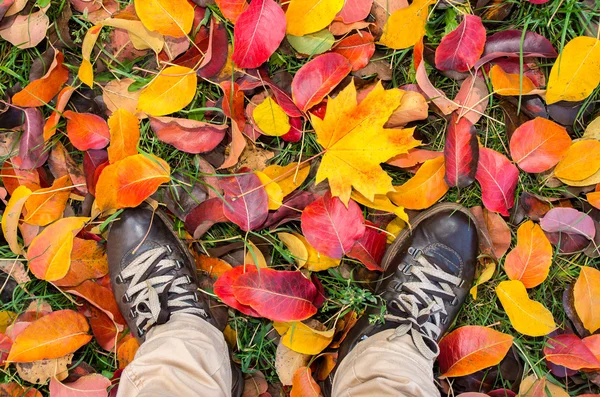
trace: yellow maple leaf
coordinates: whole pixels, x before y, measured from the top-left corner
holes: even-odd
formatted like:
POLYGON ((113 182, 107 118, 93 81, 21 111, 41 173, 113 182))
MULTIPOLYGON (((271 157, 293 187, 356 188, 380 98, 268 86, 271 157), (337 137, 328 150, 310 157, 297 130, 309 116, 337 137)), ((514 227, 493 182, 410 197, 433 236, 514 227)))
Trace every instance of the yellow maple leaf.
POLYGON ((381 168, 380 164, 397 155, 405 153, 421 143, 413 138, 413 129, 384 129, 384 125, 395 109, 399 107, 403 93, 399 89, 384 90, 380 82, 358 105, 353 81, 335 98, 329 100, 326 114, 323 120, 313 115, 312 121, 319 143, 325 151, 316 178, 316 184, 328 178, 332 194, 338 197, 347 205, 353 188, 370 201, 374 201, 376 193, 384 195, 393 190, 391 177, 381 168))

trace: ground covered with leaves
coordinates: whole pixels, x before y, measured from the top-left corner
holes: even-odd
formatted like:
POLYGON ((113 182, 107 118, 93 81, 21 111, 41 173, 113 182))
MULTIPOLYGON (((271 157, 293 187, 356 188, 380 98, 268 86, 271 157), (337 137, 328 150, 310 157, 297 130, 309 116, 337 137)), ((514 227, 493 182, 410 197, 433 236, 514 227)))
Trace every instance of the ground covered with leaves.
POLYGON ((0 141, 2 218, 0 342, 1 394, 51 397, 116 395, 120 373, 131 362, 138 347, 118 309, 111 289, 105 249, 109 226, 125 209, 145 203, 166 213, 194 254, 203 292, 211 300, 213 313, 246 379, 246 396, 318 396, 321 382, 335 367, 339 345, 368 306, 381 307, 380 322, 386 311, 373 290, 386 248, 417 213, 443 201, 467 206, 477 220, 480 242, 476 283, 451 332, 442 339, 435 372, 441 395, 497 396, 599 396, 600 387, 600 270, 600 121, 595 121, 600 75, 599 6, 592 0, 480 0, 476 1, 392 0, 0 0, 0 141))

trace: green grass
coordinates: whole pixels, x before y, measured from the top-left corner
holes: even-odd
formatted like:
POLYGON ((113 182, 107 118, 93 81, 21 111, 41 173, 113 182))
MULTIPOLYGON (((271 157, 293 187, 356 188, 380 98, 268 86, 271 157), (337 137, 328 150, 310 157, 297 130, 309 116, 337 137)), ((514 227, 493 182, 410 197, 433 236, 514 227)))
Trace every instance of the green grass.
MULTIPOLYGON (((582 34, 591 18, 600 16, 600 10, 591 10, 576 0, 554 0, 542 6, 536 6, 524 1, 511 0, 516 10, 510 20, 502 22, 488 21, 488 33, 513 28, 534 31, 550 39, 559 51, 569 40, 582 34)), ((469 325, 490 326, 514 336, 519 356, 524 363, 525 373, 542 375, 548 373, 543 358, 544 338, 528 338, 515 332, 497 299, 494 289, 498 282, 506 279, 501 259, 494 278, 489 282, 480 286, 478 300, 468 299, 454 326, 469 325)), ((274 366, 277 343, 276 332, 269 321, 251 318, 232 312, 230 326, 237 331, 238 347, 233 356, 245 372, 262 371, 270 382, 278 381, 274 366)), ((377 299, 364 281, 344 278, 337 268, 317 274, 329 297, 317 316, 321 322, 329 324, 350 311, 362 312, 367 306, 378 305, 377 299)), ((582 255, 564 256, 555 255, 549 277, 542 285, 530 291, 530 297, 546 305, 559 325, 567 321, 562 304, 562 292, 578 275, 581 265, 598 267, 600 259, 590 259, 582 255)), ((17 84, 26 85, 31 64, 41 55, 37 49, 19 50, 0 40, 0 96, 4 96, 17 84)), ((196 156, 183 153, 159 141, 144 120, 141 131, 140 151, 154 154, 166 160, 175 172, 180 172, 191 178, 193 183, 203 183, 196 156)), ((2 309, 21 313, 33 300, 40 299, 49 303, 54 310, 77 308, 72 301, 45 281, 33 281, 25 286, 29 293, 17 288, 12 301, 2 305, 2 309)), ((302 157, 307 158, 322 151, 314 134, 307 133, 303 142, 287 143, 278 138, 262 141, 259 146, 276 154, 269 163, 285 165, 302 157)), ((491 97, 487 112, 490 118, 483 117, 477 126, 480 140, 487 147, 507 154, 508 140, 503 124, 504 116, 497 97, 491 97)), ((111 71, 98 73, 96 77, 99 82, 126 77, 134 78, 141 86, 150 80, 141 70, 148 66, 148 58, 122 63, 110 58, 110 54, 103 49, 108 58, 98 58, 97 63, 110 64, 111 71)), ((392 88, 415 82, 411 50, 393 51, 380 47, 384 54, 373 59, 386 59, 391 63, 393 70, 392 88)), ((443 10, 438 8, 432 13, 427 30, 427 39, 434 47, 456 24, 455 16, 464 10, 462 5, 443 10)), ((195 100, 177 116, 204 120, 207 102, 217 100, 223 95, 217 85, 201 81, 195 100)), ((78 351, 73 363, 86 362, 100 372, 108 374, 116 370, 114 355, 106 353, 93 342, 78 351)), ((431 114, 429 119, 418 124, 417 130, 423 135, 426 149, 443 150, 446 124, 444 119, 431 114)), ((222 241, 240 241, 248 236, 232 224, 218 224, 202 237, 201 243, 204 248, 214 247, 222 241)), ((548 197, 560 197, 566 189, 545 186, 543 178, 521 173, 516 194, 526 191, 548 197)), ((463 190, 451 189, 442 201, 458 202, 467 207, 481 205, 481 191, 477 183, 463 190)), ((267 66, 270 72, 283 69, 293 74, 307 61, 280 50, 271 57, 267 66)), ((278 269, 292 268, 293 257, 279 242, 272 249, 270 261, 278 269)), ((457 83, 430 69, 430 78, 435 86, 442 89, 452 98, 459 90, 457 83)), ((90 24, 79 14, 70 19, 70 29, 75 43, 79 46, 90 24)), ((81 61, 80 49, 66 50, 66 64, 74 76, 81 61)), ((300 231, 297 224, 288 224, 275 231, 262 231, 254 234, 274 241, 276 232, 300 231)), ((411 173, 386 166, 397 185, 411 178, 411 173)), ((0 373, 0 382, 19 380, 12 365, 0 373)), ((59 15, 67 1, 53 1, 49 14, 52 21, 59 15)), ((581 117, 572 125, 576 135, 581 136, 585 125, 581 117)), ((590 384, 583 375, 585 382, 569 392, 575 396, 590 384)), ((13 258, 8 247, 0 247, 0 258, 13 258)), ((499 377, 495 379, 495 387, 510 387, 506 380, 499 377)), ((541 60, 541 64, 547 75, 553 61, 541 60)), ((105 28, 98 43, 106 41, 110 30, 105 28)), ((67 143, 67 137, 58 133, 54 140, 67 143)), ((54 110, 49 106, 41 109, 46 117, 54 110)), ((598 102, 597 90, 586 102, 598 102)), ((215 5, 209 9, 224 21, 215 5)), ((343 265, 358 266, 355 262, 344 259, 343 265)), ((303 188, 314 184, 314 178, 309 178, 303 188)), ((73 152, 74 159, 81 162, 81 154, 73 152)), ((233 26, 228 24, 229 35, 233 37, 233 26)), ((309 132, 312 127, 307 122, 305 129, 309 132)), ((65 124, 61 122, 59 130, 64 131, 65 124)), ((554 379, 558 383, 564 383, 564 379, 554 379)), ((183 232, 183 225, 179 222, 178 227, 183 232)), ((47 393, 47 386, 39 388, 47 393)), ((513 226, 513 244, 516 236, 513 226)), ((130 2, 120 1, 123 6, 130 2)))

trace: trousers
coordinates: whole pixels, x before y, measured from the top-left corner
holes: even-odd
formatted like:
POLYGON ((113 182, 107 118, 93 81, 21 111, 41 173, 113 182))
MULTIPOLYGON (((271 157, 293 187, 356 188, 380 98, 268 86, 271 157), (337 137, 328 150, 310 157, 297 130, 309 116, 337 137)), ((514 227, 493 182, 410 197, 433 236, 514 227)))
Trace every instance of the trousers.
MULTIPOLYGON (((231 370, 228 349, 222 333, 209 323, 194 315, 174 313, 168 323, 153 327, 148 333, 146 341, 141 345, 133 360, 123 371, 119 385, 117 397, 185 397, 196 396, 231 397, 231 370)), ((381 397, 386 396, 429 397, 440 396, 433 379, 433 361, 424 358, 415 347, 411 337, 407 335, 387 341, 393 330, 386 330, 362 341, 339 363, 334 379, 332 397, 381 397)))

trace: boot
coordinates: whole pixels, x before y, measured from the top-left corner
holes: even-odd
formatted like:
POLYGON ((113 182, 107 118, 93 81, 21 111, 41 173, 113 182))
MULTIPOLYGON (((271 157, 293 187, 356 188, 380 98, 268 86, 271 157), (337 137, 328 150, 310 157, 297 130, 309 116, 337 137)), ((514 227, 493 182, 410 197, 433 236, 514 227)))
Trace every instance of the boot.
MULTIPOLYGON (((117 304, 133 335, 142 343, 150 329, 156 325, 165 324, 173 313, 186 313, 195 315, 215 326, 207 301, 198 291, 198 279, 194 258, 173 230, 173 224, 162 211, 153 212, 151 207, 143 206, 132 209, 126 209, 116 221, 112 223, 107 242, 107 253, 112 286, 117 304)), ((233 384, 233 396, 239 396, 243 390, 243 382, 240 371, 232 362, 233 384)))
MULTIPOLYGON (((381 313, 381 307, 370 307, 352 329, 340 347, 338 354, 338 364, 361 341, 383 330, 396 329, 391 339, 410 334, 416 347, 423 356, 431 360, 435 359, 439 352, 437 343, 453 323, 468 294, 474 278, 478 248, 478 237, 474 218, 468 210, 456 204, 444 203, 422 212, 411 221, 412 231, 407 228, 402 230, 388 250, 382 262, 385 271, 377 286, 376 290, 386 308, 385 321, 371 324, 368 318, 381 313)), ((335 373, 333 371, 323 385, 325 395, 331 395, 331 389, 335 373)))

